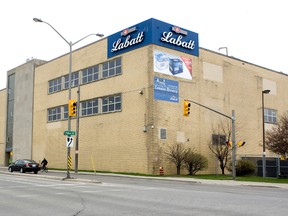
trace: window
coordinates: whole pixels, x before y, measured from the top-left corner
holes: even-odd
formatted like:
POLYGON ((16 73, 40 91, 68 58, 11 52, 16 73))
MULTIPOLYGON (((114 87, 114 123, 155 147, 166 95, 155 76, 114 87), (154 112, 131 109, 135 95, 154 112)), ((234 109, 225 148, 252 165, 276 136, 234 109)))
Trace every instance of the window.
POLYGON ((97 110, 99 109, 98 104, 98 99, 94 99, 92 100, 81 102, 81 106, 82 116, 86 116, 96 114, 100 111, 97 110))
POLYGON ((60 120, 61 118, 61 107, 54 107, 56 108, 52 108, 48 109, 48 122, 60 120))
POLYGON ((64 117, 62 118, 67 119, 68 119, 68 104, 63 106, 64 113, 64 117))
POLYGON ((99 79, 99 66, 97 65, 92 67, 91 67, 83 70, 82 73, 82 82, 83 84, 95 81, 99 79))
POLYGON ((121 58, 117 58, 117 59, 112 60, 108 62, 103 63, 102 78, 105 78, 116 75, 121 74, 121 58))
POLYGON ((276 125, 277 121, 277 111, 272 109, 265 108, 264 111, 264 122, 267 123, 275 123, 276 125))
POLYGON ((212 134, 212 145, 219 145, 217 144, 225 145, 227 140, 226 139, 226 135, 214 134, 212 134))
POLYGON ((164 128, 160 128, 160 139, 166 139, 167 137, 167 130, 164 128))
POLYGON ((48 85, 49 85, 48 93, 50 94, 56 92, 61 91, 62 82, 61 82, 62 80, 60 76, 59 78, 53 79, 55 80, 50 80, 48 85))
POLYGON ((116 111, 120 111, 121 109, 121 95, 112 95, 114 96, 109 96, 102 98, 102 112, 104 113, 116 111))
MULTIPOLYGON (((75 73, 71 73, 71 88, 77 86, 78 86, 79 80, 79 72, 73 72, 75 73)), ((69 87, 69 75, 70 74, 64 76, 65 81, 64 84, 64 89, 68 89, 69 87)))

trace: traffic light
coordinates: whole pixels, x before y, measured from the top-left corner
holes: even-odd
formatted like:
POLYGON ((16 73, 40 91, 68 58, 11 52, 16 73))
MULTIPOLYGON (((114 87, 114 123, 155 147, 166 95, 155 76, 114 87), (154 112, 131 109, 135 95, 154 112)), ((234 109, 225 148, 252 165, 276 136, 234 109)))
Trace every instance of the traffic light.
POLYGON ((226 145, 228 145, 228 147, 232 147, 232 142, 228 140, 227 142, 226 140, 226 145))
POLYGON ((241 140, 241 142, 240 140, 237 144, 239 148, 240 147, 245 146, 243 145, 247 142, 245 142, 241 140))
POLYGON ((71 100, 73 99, 69 100, 68 105, 68 112, 69 116, 74 117, 72 116, 76 116, 76 111, 77 105, 76 100, 71 100))
POLYGON ((190 112, 191 103, 189 101, 185 100, 184 101, 184 106, 183 115, 187 117, 189 116, 190 112))

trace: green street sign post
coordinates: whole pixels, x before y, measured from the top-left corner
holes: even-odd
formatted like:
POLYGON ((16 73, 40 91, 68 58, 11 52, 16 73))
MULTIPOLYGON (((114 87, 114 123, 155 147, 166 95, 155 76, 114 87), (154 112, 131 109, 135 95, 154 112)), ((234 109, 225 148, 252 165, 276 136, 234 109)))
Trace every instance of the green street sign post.
POLYGON ((69 136, 75 136, 76 134, 76 132, 74 131, 64 131, 64 135, 69 136))

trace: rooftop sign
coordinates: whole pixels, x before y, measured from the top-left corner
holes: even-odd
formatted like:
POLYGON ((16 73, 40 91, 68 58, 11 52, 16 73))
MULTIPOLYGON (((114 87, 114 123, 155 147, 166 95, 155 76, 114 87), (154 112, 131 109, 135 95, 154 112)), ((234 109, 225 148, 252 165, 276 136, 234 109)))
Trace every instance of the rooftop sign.
POLYGON ((198 34, 188 30, 151 18, 151 19, 145 21, 140 23, 118 32, 108 37, 108 58, 145 46, 150 44, 154 44, 190 54, 195 56, 199 56, 198 34))

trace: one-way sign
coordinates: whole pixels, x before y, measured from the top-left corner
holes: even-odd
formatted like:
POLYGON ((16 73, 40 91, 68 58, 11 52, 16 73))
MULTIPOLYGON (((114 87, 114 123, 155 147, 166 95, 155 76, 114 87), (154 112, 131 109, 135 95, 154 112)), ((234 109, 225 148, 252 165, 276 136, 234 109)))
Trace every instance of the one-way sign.
POLYGON ((69 147, 73 147, 73 140, 74 142, 73 137, 67 136, 66 139, 66 146, 69 147))

